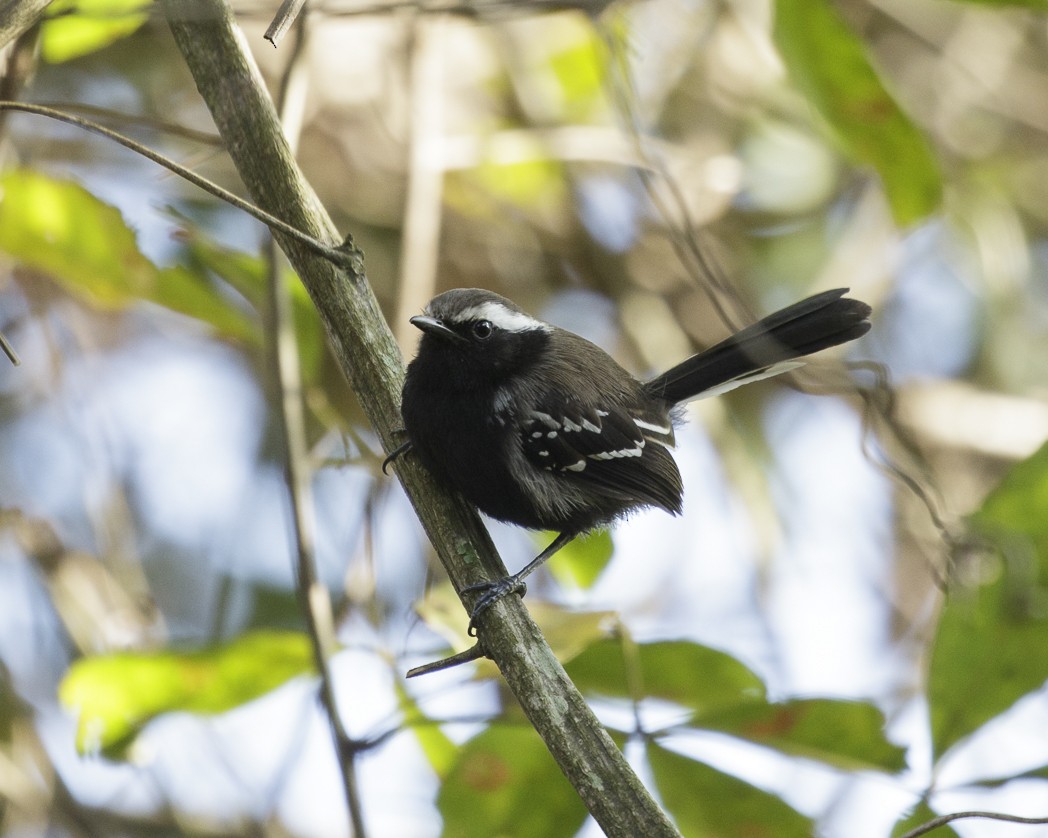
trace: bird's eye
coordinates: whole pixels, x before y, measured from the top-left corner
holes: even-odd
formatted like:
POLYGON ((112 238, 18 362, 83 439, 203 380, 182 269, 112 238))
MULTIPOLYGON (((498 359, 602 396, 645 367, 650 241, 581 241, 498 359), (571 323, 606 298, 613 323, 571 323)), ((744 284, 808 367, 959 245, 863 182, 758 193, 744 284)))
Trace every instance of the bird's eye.
POLYGON ((491 336, 494 330, 490 321, 486 320, 479 320, 472 325, 472 332, 475 337, 480 340, 486 340, 491 336))

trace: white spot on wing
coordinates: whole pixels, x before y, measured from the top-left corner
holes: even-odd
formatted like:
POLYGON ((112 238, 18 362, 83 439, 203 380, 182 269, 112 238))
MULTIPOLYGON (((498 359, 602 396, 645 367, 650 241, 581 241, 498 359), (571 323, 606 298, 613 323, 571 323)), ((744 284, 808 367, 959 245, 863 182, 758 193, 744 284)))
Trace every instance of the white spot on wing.
POLYGON ((651 423, 638 418, 634 418, 633 421, 638 428, 662 435, 669 435, 673 429, 669 426, 662 426, 651 423))
POLYGON ((633 448, 602 452, 588 455, 591 459, 600 460, 609 460, 614 459, 638 457, 642 455, 644 445, 644 441, 642 441, 633 448))
POLYGON ((548 427, 555 429, 559 429, 560 425, 551 415, 540 411, 533 411, 531 414, 531 418, 541 422, 548 427))

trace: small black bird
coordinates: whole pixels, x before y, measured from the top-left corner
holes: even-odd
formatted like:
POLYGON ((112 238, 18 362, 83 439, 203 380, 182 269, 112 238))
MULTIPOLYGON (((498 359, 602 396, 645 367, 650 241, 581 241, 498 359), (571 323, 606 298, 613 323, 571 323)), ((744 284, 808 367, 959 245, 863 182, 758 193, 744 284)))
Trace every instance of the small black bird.
POLYGON ((577 335, 531 317, 507 299, 484 289, 455 289, 439 295, 411 323, 423 332, 418 353, 408 367, 401 408, 408 439, 386 462, 411 449, 439 482, 456 491, 489 516, 528 528, 556 530, 561 534, 518 574, 469 587, 484 592, 471 613, 470 634, 483 610, 508 593, 524 590, 523 579, 578 534, 608 524, 634 510, 653 505, 675 515, 682 513, 682 480, 673 458, 675 406, 697 397, 714 394, 798 366, 790 360, 859 338, 869 330, 869 305, 843 296, 848 289, 830 290, 786 307, 645 383, 637 380, 600 348, 577 335))

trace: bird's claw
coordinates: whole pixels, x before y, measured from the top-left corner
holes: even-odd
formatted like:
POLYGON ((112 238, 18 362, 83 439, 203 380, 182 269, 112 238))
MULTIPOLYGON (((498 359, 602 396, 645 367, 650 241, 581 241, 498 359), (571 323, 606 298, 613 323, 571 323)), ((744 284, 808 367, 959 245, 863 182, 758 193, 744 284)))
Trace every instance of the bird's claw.
POLYGON ((508 576, 496 581, 486 581, 464 587, 462 593, 475 592, 483 592, 475 603, 471 613, 467 631, 470 637, 477 637, 477 618, 499 600, 512 593, 519 593, 522 598, 527 592, 527 585, 519 578, 512 576, 508 576))

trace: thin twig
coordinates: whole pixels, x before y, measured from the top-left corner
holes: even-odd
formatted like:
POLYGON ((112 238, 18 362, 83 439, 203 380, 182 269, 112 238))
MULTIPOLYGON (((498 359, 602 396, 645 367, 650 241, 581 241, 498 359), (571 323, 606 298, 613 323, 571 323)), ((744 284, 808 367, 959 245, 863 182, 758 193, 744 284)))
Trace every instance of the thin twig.
POLYGON ((0 348, 14 366, 19 366, 21 362, 17 353, 2 332, 0 332, 0 348))
POLYGON ((956 820, 978 818, 1033 825, 1048 824, 1048 817, 1036 818, 1030 818, 986 811, 966 811, 953 813, 935 818, 903 834, 898 838, 917 838, 956 820))
POLYGON ((343 265, 349 257, 342 249, 330 246, 302 232, 293 226, 152 149, 116 131, 93 121, 46 106, 10 101, 0 101, 0 111, 18 111, 47 117, 63 123, 74 125, 114 141, 154 162, 218 198, 247 213, 272 229, 277 230, 305 245, 337 265, 343 265))
POLYGON ((486 657, 487 653, 482 643, 479 641, 468 649, 433 662, 415 667, 407 672, 406 677, 411 678, 439 671, 486 657))
POLYGON ((270 42, 275 49, 278 45, 298 17, 305 3, 305 0, 283 0, 271 23, 264 34, 264 39, 270 42))

